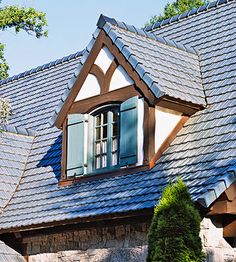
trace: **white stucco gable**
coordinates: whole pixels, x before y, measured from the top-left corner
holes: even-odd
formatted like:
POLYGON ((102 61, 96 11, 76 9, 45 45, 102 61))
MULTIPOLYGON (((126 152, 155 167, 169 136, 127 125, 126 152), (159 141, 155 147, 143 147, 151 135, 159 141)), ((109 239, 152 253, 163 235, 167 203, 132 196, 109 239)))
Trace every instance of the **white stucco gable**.
POLYGON ((81 88, 75 100, 75 102, 80 100, 95 96, 100 94, 100 86, 98 81, 96 77, 97 76, 91 75, 93 74, 88 74, 88 75, 81 88))
POLYGON ((111 53, 108 48, 104 46, 100 51, 94 63, 95 64, 99 66, 102 70, 104 74, 106 73, 109 67, 114 59, 114 57, 111 53))
POLYGON ((114 90, 127 86, 134 84, 134 82, 127 73, 124 68, 120 65, 119 65, 115 71, 113 75, 110 83, 110 87, 109 89, 110 91, 114 90))
POLYGON ((157 152, 160 148, 162 144, 165 140, 170 134, 176 126, 181 119, 181 117, 182 113, 176 111, 170 110, 157 106, 156 105, 155 112, 155 151, 157 152))

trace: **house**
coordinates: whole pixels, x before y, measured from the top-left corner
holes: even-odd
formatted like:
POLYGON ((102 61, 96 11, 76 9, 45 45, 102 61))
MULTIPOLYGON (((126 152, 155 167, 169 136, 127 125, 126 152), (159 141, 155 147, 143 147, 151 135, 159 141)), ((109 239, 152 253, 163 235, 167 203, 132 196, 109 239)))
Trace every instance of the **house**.
POLYGON ((201 233, 204 249, 210 261, 235 261, 236 257, 236 106, 236 26, 236 0, 219 0, 163 21, 143 30, 101 15, 91 41, 83 51, 9 78, 0 82, 0 95, 10 99, 14 113, 8 126, 2 126, 0 142, 0 200, 0 240, 24 256, 27 261, 144 261, 147 253, 147 234, 154 208, 164 188, 171 179, 183 178, 202 216, 201 233))

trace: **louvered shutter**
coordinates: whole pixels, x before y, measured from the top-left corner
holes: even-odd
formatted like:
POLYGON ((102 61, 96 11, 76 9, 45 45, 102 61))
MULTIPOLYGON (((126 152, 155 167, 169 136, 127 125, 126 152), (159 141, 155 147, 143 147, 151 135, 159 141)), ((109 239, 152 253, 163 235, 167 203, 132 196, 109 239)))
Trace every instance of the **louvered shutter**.
POLYGON ((138 155, 138 95, 127 100, 121 104, 120 113, 120 166, 126 166, 131 165, 137 163, 138 155))
POLYGON ((85 159, 84 155, 85 155, 84 151, 85 149, 85 115, 81 114, 70 114, 72 115, 68 115, 67 134, 67 178, 71 178, 75 176, 79 176, 84 174, 85 159))
POLYGON ((87 172, 88 174, 93 172, 94 160, 94 117, 91 115, 87 115, 88 119, 88 123, 86 131, 85 140, 87 135, 87 156, 87 172))

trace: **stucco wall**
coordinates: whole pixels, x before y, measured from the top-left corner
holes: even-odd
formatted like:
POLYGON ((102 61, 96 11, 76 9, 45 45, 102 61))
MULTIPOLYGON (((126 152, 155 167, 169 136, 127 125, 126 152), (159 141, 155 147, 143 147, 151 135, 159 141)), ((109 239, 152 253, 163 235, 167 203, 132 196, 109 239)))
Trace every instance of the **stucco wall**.
MULTIPOLYGON (((27 252, 29 256, 29 262, 115 262, 144 262, 147 254, 147 234, 149 223, 135 223, 129 224, 113 226, 107 226, 77 230, 73 232, 58 233, 25 238, 23 243, 27 243, 27 252)), ((231 247, 223 237, 223 230, 220 223, 206 218, 204 218, 201 224, 201 235, 204 250, 207 255, 206 262, 236 262, 236 248, 231 247)))

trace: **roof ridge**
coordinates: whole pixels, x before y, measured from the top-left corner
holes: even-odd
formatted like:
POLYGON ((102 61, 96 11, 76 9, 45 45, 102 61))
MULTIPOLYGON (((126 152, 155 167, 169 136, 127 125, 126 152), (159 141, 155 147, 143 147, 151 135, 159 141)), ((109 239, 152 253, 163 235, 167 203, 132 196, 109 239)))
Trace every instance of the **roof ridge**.
POLYGON ((1 125, 0 126, 0 132, 2 131, 12 133, 21 135, 26 136, 33 136, 33 137, 35 136, 37 132, 35 130, 29 129, 22 127, 17 127, 13 125, 7 125, 3 124, 1 125))
POLYGON ((101 14, 97 23, 98 28, 103 29, 103 28, 107 22, 108 23, 112 25, 120 28, 130 32, 134 33, 143 37, 146 37, 158 42, 162 43, 169 46, 175 47, 186 52, 187 52, 198 55, 197 51, 194 48, 186 46, 177 42, 173 40, 169 40, 168 38, 157 36, 156 34, 148 32, 143 29, 138 28, 132 25, 129 25, 123 22, 120 22, 113 18, 108 17, 101 14))
POLYGON ((201 6, 200 7, 191 9, 185 12, 163 20, 159 22, 157 22, 153 25, 150 25, 145 28, 144 28, 146 32, 151 31, 153 30, 169 24, 171 24, 178 21, 183 19, 208 10, 219 6, 227 3, 235 1, 236 0, 217 0, 213 2, 209 2, 208 4, 201 6))
POLYGON ((67 62, 80 56, 83 54, 84 50, 77 52, 61 58, 42 65, 35 68, 33 68, 22 73, 17 74, 2 80, 0 80, 0 86, 7 83, 12 82, 33 74, 43 70, 48 69, 54 66, 67 62))

